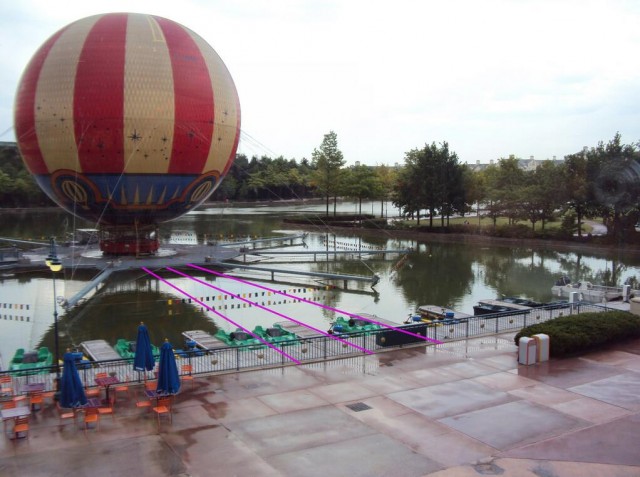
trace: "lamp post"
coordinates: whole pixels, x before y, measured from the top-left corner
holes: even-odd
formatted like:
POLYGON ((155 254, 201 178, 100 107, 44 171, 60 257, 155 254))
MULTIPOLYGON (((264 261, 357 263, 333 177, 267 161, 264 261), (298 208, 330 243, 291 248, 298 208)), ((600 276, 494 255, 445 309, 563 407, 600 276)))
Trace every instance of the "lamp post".
POLYGON ((62 270, 62 264, 56 253, 55 237, 50 237, 50 253, 45 262, 52 272, 53 288, 53 298, 54 310, 53 314, 54 320, 54 337, 55 341, 54 352, 56 379, 55 377, 55 386, 56 398, 57 400, 60 388, 60 376, 59 353, 58 315, 57 309, 56 288, 56 273, 62 270))

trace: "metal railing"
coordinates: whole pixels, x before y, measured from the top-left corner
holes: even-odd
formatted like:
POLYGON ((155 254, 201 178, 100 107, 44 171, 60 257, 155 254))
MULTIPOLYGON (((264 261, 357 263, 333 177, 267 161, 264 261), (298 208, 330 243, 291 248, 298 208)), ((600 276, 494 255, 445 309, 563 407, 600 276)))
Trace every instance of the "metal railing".
MULTIPOLYGON (((279 349, 303 364, 363 355, 366 351, 377 352, 409 346, 434 344, 416 337, 412 343, 394 345, 384 339, 391 333, 401 333, 385 328, 372 331, 337 334, 342 341, 323 335, 287 342, 282 345, 274 344, 277 348, 260 345, 237 346, 205 350, 179 351, 176 355, 179 373, 183 375, 182 365, 190 365, 191 374, 198 375, 220 374, 292 365, 296 364, 277 350, 279 349), (359 347, 350 346, 348 342, 359 347)), ((612 310, 603 304, 560 302, 549 306, 522 311, 506 312, 460 319, 445 320, 429 323, 413 323, 407 327, 429 339, 444 342, 519 330, 525 327, 563 316, 587 312, 603 312, 612 310)), ((88 386, 95 386, 95 378, 98 372, 117 376, 122 384, 133 384, 156 378, 155 370, 144 373, 133 370, 132 360, 119 359, 99 361, 82 361, 77 364, 82 381, 88 386)), ((12 375, 13 389, 19 391, 24 384, 36 382, 43 383, 48 391, 55 389, 55 366, 29 370, 1 371, 0 376, 12 375)))

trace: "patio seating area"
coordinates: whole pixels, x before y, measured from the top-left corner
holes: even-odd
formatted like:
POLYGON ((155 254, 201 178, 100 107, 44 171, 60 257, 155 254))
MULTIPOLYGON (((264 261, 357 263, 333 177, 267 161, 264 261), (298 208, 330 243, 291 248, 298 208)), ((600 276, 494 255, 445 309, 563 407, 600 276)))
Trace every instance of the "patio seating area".
POLYGON ((26 411, 28 430, 20 428, 16 439, 15 421, 6 422, 5 438, 0 439, 0 474, 7 477, 27 475, 106 475, 209 476, 214 468, 218 475, 319 476, 331 475, 370 476, 402 475, 444 477, 486 475, 509 477, 552 475, 591 477, 602 475, 637 476, 640 472, 640 454, 636 451, 640 436, 640 339, 607 351, 527 366, 518 365, 512 333, 425 346, 414 346, 382 353, 287 367, 214 375, 199 374, 195 382, 180 389, 167 406, 154 392, 153 383, 129 383, 128 393, 110 391, 110 399, 105 406, 106 389, 101 388, 96 409, 112 406, 112 415, 90 414, 59 408, 52 399, 45 399, 34 411, 26 400, 14 402, 11 396, 2 397, 3 405, 26 411))

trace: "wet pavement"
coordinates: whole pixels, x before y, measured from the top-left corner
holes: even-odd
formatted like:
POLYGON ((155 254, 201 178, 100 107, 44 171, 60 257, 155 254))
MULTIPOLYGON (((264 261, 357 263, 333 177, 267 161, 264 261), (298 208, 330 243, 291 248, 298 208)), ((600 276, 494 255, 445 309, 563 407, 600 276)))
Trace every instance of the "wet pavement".
POLYGON ((430 346, 418 346, 379 354, 285 368, 211 376, 197 376, 193 387, 187 382, 176 399, 172 422, 163 419, 159 427, 154 413, 134 406, 141 389, 131 388, 131 396, 118 395, 115 417, 101 416, 99 429, 82 430, 81 422, 61 422, 53 404, 33 413, 29 439, 0 440, 0 476, 110 476, 114 475, 167 476, 417 476, 458 477, 496 475, 517 477, 614 476, 640 476, 640 339, 606 351, 529 366, 517 365, 513 333, 430 346))

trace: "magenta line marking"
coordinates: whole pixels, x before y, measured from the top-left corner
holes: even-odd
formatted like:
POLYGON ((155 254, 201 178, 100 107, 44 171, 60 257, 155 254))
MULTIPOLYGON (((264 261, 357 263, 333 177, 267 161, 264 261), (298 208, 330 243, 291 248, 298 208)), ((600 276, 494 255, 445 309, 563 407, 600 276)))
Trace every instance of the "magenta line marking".
POLYGON ((263 343, 294 362, 299 365, 302 364, 300 361, 274 346, 247 329, 236 323, 232 320, 208 306, 185 291, 162 278, 145 267, 141 267, 144 271, 183 294, 227 321, 238 328, 243 330, 263 343))
POLYGON ((387 328, 428 341, 432 342, 435 344, 443 344, 443 342, 402 329, 395 327, 373 320, 335 308, 308 300, 297 296, 288 294, 280 291, 235 277, 208 269, 191 263, 190 262, 187 266, 216 275, 227 278, 281 295, 332 311, 345 314, 353 318, 358 318, 381 326, 387 328))
POLYGON ((241 300, 266 311, 310 329, 330 338, 339 341, 355 348, 363 352, 373 355, 376 354, 372 351, 342 339, 335 335, 329 334, 310 325, 301 322, 295 319, 252 301, 242 297, 240 295, 232 293, 228 291, 205 282, 194 277, 183 273, 170 267, 166 267, 168 270, 197 282, 208 287, 229 295, 233 296, 241 300))

